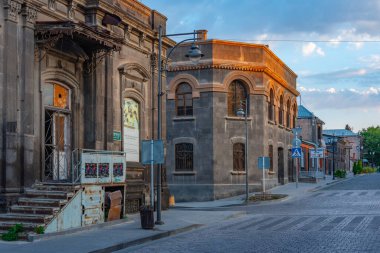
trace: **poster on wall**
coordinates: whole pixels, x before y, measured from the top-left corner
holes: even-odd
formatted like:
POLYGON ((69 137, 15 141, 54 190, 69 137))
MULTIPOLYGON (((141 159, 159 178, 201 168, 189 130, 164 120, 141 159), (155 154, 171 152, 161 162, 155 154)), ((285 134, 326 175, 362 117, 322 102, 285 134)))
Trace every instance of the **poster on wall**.
POLYGON ((123 132, 124 150, 126 153, 126 161, 130 161, 139 162, 139 149, 140 151, 139 142, 139 104, 135 100, 128 98, 124 98, 123 115, 123 132))

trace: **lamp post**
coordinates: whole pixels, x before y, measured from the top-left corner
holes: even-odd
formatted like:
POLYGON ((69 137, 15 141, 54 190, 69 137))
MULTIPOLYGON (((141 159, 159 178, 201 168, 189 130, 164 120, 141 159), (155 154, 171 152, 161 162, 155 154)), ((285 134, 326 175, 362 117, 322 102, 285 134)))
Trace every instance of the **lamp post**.
POLYGON ((374 159, 375 151, 370 151, 369 153, 372 159, 371 166, 371 167, 374 166, 374 159))
POLYGON ((333 167, 332 174, 333 178, 331 179, 335 180, 335 152, 336 140, 337 142, 335 135, 335 133, 332 138, 329 138, 329 143, 332 144, 333 150, 333 167))
MULTIPOLYGON (((248 110, 248 97, 246 97, 245 102, 245 112, 242 107, 243 103, 241 103, 241 107, 237 110, 237 116, 242 117, 244 117, 245 123, 245 160, 245 170, 246 174, 245 181, 245 186, 246 196, 245 200, 247 205, 249 201, 249 193, 248 174, 248 126, 247 122, 248 110)), ((263 170, 264 172, 264 167, 263 170)))
MULTIPOLYGON (((158 115, 157 120, 157 137, 160 141, 162 137, 162 125, 161 104, 163 92, 162 91, 162 77, 163 73, 167 71, 167 60, 173 51, 182 43, 188 41, 194 41, 190 49, 186 55, 193 63, 197 63, 203 55, 199 48, 195 43, 196 39, 196 35, 200 33, 199 31, 189 32, 190 33, 167 34, 163 34, 162 27, 160 24, 158 34, 159 38, 158 51, 158 78, 157 111, 158 115), (162 58, 162 39, 166 37, 182 36, 185 35, 193 35, 193 38, 184 40, 178 43, 171 49, 167 55, 166 60, 163 65, 162 58)), ((162 168, 161 164, 158 166, 156 183, 157 185, 157 218, 155 224, 160 225, 165 224, 161 219, 161 172, 162 168)))

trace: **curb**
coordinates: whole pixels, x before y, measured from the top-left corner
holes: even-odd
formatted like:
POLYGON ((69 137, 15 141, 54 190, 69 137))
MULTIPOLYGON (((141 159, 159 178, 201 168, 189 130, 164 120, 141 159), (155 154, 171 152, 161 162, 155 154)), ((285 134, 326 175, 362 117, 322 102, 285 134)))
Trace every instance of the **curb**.
POLYGON ((194 229, 196 229, 203 226, 202 224, 194 224, 185 227, 168 231, 163 232, 159 234, 154 235, 138 239, 131 241, 124 242, 111 246, 105 248, 92 251, 88 252, 91 253, 106 253, 113 252, 141 244, 152 241, 157 240, 164 238, 181 233, 190 231, 194 229))
POLYGON ((350 177, 348 178, 342 179, 326 183, 325 185, 318 186, 312 189, 308 190, 310 192, 314 192, 330 186, 340 183, 353 179, 355 177, 350 177))
POLYGON ((79 232, 87 231, 96 229, 100 229, 106 227, 116 225, 127 223, 131 223, 135 221, 128 218, 124 218, 124 219, 117 220, 89 226, 74 228, 52 233, 42 234, 32 234, 28 235, 27 240, 29 242, 33 242, 37 240, 40 240, 52 238, 58 236, 67 235, 79 232))

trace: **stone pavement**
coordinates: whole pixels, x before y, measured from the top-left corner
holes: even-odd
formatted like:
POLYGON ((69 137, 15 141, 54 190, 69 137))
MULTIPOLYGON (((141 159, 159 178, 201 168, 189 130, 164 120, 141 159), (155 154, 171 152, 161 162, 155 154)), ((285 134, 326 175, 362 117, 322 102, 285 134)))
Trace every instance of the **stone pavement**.
MULTIPOLYGON (((150 241, 162 238, 201 227, 219 223, 245 214, 244 195, 231 198, 206 202, 197 202, 177 203, 175 208, 162 212, 162 219, 165 223, 162 225, 156 225, 155 229, 151 230, 147 230, 141 229, 139 215, 130 215, 126 221, 115 225, 80 229, 75 232, 68 231, 60 235, 54 236, 47 236, 33 242, 8 242, 0 241, 0 253, 13 252, 21 253, 28 252, 48 253, 53 252, 77 253, 90 252, 111 252, 150 241), (235 206, 240 205, 239 211, 229 211, 222 208, 214 209, 220 207, 235 206), (211 213, 208 209, 213 208, 211 213)), ((331 176, 315 184, 309 183, 299 183, 297 189, 295 183, 290 183, 286 185, 276 187, 270 190, 271 193, 277 193, 286 194, 291 198, 301 197, 305 193, 324 186, 332 182, 331 176)))

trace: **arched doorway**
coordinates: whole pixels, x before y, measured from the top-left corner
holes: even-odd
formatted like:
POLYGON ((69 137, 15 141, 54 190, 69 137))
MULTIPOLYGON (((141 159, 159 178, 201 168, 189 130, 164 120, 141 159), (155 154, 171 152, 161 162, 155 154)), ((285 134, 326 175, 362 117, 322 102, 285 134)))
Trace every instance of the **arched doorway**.
POLYGON ((279 147, 278 150, 278 181, 280 184, 284 184, 284 149, 281 147, 279 147))
POLYGON ((62 181, 69 179, 70 171, 69 171, 71 160, 71 110, 70 106, 71 98, 71 91, 64 86, 56 83, 47 83, 43 85, 44 121, 44 162, 43 181, 62 181))

